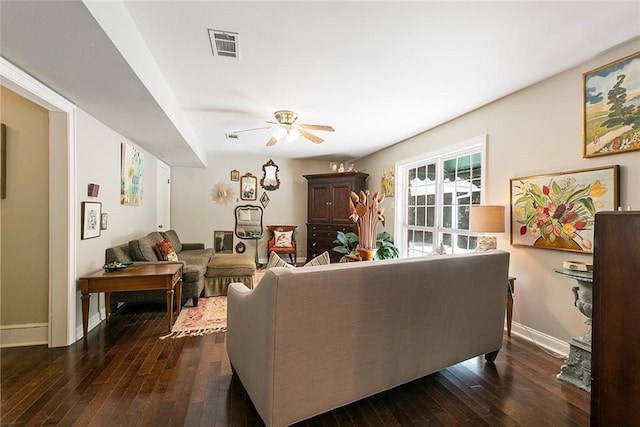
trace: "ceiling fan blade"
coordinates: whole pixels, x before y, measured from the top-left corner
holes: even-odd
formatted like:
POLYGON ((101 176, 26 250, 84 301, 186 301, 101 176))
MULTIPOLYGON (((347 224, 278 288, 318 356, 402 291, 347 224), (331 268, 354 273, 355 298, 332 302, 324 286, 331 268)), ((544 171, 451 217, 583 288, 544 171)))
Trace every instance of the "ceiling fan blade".
POLYGON ((261 127, 248 129, 237 131, 232 132, 234 133, 239 133, 252 131, 266 129, 270 129, 271 127, 272 126, 269 126, 265 127, 261 127))
POLYGON ((312 141, 317 144, 321 143, 324 141, 323 139, 316 136, 307 132, 306 131, 301 129, 300 132, 301 136, 302 136, 312 141))
POLYGON ((335 131, 333 127, 332 126, 324 125, 305 124, 301 124, 303 125, 299 125, 304 129, 308 129, 322 131, 328 131, 333 132, 335 131))
POLYGON ((272 137, 271 137, 267 143, 266 146, 272 146, 276 144, 278 140, 276 138, 272 137))

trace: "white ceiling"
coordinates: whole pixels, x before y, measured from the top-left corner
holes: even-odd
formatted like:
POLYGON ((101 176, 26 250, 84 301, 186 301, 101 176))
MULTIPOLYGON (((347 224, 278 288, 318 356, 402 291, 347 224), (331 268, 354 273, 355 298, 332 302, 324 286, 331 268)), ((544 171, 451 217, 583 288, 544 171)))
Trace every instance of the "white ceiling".
POLYGON ((171 165, 176 166, 202 166, 208 154, 248 153, 261 156, 342 160, 358 158, 405 139, 588 60, 606 50, 640 36, 640 1, 439 2, 429 1, 330 2, 162 1, 88 1, 80 2, 4 1, 0 2, 2 56, 33 75, 106 124, 171 165), (241 133, 238 141, 227 140, 224 133, 265 126, 278 108, 298 111, 300 123, 331 124, 336 132, 312 132, 326 140, 319 146, 303 138, 266 147, 270 129, 241 133), (239 60, 212 56, 207 29, 239 33, 239 60))

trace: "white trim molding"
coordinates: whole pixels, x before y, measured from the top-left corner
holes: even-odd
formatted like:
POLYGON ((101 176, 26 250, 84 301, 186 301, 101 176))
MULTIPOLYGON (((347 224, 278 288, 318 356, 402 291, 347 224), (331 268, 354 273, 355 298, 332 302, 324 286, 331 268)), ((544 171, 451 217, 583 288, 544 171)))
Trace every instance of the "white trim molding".
POLYGON ((48 345, 48 330, 49 328, 47 323, 32 323, 28 324, 4 325, 0 326, 0 348, 17 347, 39 345, 48 345))
POLYGON ((76 206, 77 197, 76 182, 76 106, 5 59, 0 56, 0 84, 50 111, 50 147, 56 147, 49 150, 49 281, 49 312, 48 343, 49 347, 66 346, 75 342, 76 316, 76 246, 79 222, 76 206))

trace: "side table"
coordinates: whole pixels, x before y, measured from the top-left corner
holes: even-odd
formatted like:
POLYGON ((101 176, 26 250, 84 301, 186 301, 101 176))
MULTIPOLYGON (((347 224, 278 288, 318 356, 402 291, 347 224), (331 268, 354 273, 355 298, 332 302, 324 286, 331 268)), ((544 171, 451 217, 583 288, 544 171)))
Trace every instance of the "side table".
POLYGON ((174 289, 176 294, 177 308, 176 313, 180 313, 182 286, 182 263, 167 263, 165 264, 134 264, 124 269, 108 272, 100 270, 86 276, 80 277, 81 296, 82 302, 83 340, 87 342, 90 293, 105 292, 106 321, 109 322, 110 298, 110 292, 136 291, 162 289, 166 290, 167 299, 168 325, 170 332, 173 321, 174 289))

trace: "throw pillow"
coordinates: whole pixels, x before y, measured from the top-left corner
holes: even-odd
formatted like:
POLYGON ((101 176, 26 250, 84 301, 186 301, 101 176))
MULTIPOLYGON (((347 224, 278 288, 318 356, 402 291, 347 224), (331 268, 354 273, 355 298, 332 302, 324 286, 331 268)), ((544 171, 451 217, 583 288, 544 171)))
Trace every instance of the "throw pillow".
POLYGON ((293 231, 284 231, 286 232, 278 231, 274 231, 275 241, 275 242, 274 246, 277 247, 288 248, 292 247, 292 235, 293 231))
POLYGON ((304 264, 304 267, 311 266, 321 265, 325 265, 330 264, 330 257, 329 253, 326 251, 304 264))
POLYGON ((276 267, 295 268, 296 267, 286 262, 279 257, 277 253, 273 252, 271 252, 266 266, 266 270, 271 268, 276 267))
POLYGON ((169 230, 167 231, 162 233, 162 237, 167 239, 172 245, 175 252, 178 253, 182 251, 182 244, 175 230, 169 230))
POLYGON ((172 244, 166 238, 157 243, 157 247, 160 252, 162 256, 162 260, 169 261, 178 261, 177 255, 173 248, 172 244))
MULTIPOLYGON (((266 268, 267 269, 275 267, 282 267, 294 269, 296 267, 286 262, 279 257, 276 252, 271 252, 266 268)), ((303 267, 320 265, 325 265, 330 264, 330 254, 326 251, 304 264, 303 267)))

